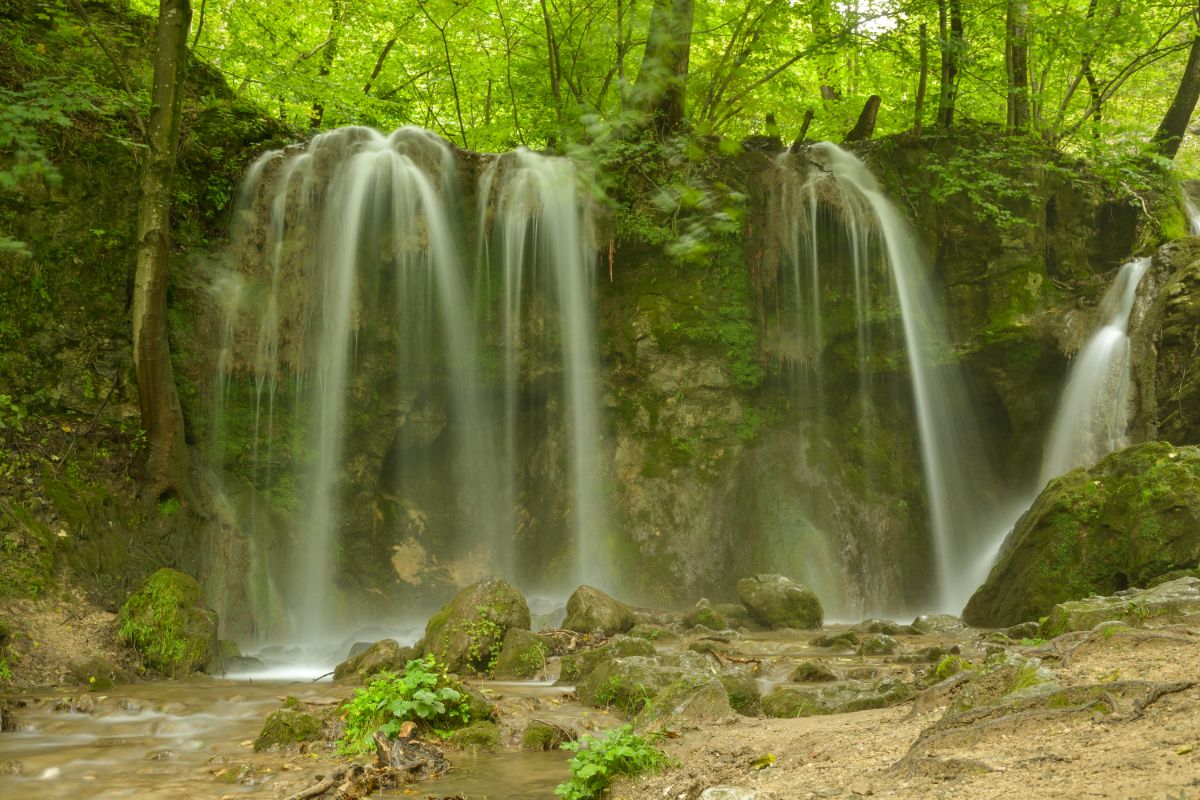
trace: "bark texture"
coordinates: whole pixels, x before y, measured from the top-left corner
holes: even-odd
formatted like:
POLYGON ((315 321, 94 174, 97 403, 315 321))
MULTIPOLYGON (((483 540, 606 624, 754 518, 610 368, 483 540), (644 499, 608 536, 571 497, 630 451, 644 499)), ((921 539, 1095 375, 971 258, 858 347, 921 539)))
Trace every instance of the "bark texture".
POLYGON ((1200 35, 1193 40, 1186 66, 1175 96, 1156 132, 1153 140, 1156 150, 1167 158, 1173 159, 1177 153, 1190 121, 1200 95, 1200 35))
POLYGON ((660 136, 666 136, 678 130, 684 118, 686 80, 688 73, 692 27, 694 12, 694 0, 655 0, 651 15, 645 52, 634 90, 634 107, 647 115, 649 125, 660 136))
POLYGON ((137 260, 132 308, 133 353, 142 423, 148 441, 142 488, 142 495, 152 500, 183 492, 186 483, 187 457, 182 416, 171 365, 166 316, 166 294, 170 244, 171 191, 179 139, 182 93, 191 11, 189 0, 160 0, 151 111, 147 132, 148 151, 141 178, 138 218, 137 260))

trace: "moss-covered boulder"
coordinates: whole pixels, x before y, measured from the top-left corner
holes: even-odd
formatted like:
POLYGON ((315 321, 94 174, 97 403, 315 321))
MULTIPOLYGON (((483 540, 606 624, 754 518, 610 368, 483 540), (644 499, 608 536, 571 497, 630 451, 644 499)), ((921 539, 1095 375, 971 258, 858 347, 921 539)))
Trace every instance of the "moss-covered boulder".
POLYGON ((785 576, 773 574, 760 574, 737 581, 738 595, 753 621, 772 629, 784 628, 813 629, 821 627, 823 620, 823 609, 815 593, 807 587, 785 576))
POLYGON ((448 603, 432 616, 427 624, 420 654, 432 654, 453 673, 492 673, 507 631, 513 628, 528 630, 530 626, 530 612, 525 599, 515 587, 500 577, 491 576, 464 588, 448 603))
POLYGON ((655 696, 637 715, 635 723, 638 727, 708 723, 729 719, 736 715, 722 681, 710 676, 686 676, 671 683, 655 696))
POLYGON ((541 720, 531 720, 522 732, 521 739, 522 749, 534 751, 542 751, 557 750, 563 742, 572 741, 576 738, 573 733, 557 725, 541 720))
POLYGON ((1184 577, 1141 591, 1128 591, 1106 597, 1097 596, 1059 604, 1054 607, 1041 625, 1041 636, 1051 638, 1070 631, 1089 630, 1105 621, 1115 621, 1133 625, 1140 625, 1150 621, 1169 622, 1200 616, 1200 578, 1184 577))
POLYGON ((559 683, 573 683, 585 677, 600 664, 614 658, 633 656, 653 657, 655 653, 654 647, 648 640, 631 636, 617 635, 600 646, 563 656, 560 661, 559 683))
POLYGON ((201 588, 194 578, 172 569, 164 568, 154 573, 130 595, 118 613, 117 623, 120 639, 137 650, 145 666, 173 677, 180 677, 204 668, 218 651, 217 636, 218 621, 216 613, 203 605, 201 588))
POLYGON ((320 738, 322 734, 323 724, 319 718, 295 708, 284 708, 269 714, 258 737, 254 740, 254 751, 259 752, 274 747, 283 747, 320 738))
POLYGON ((862 636, 856 653, 861 656, 885 655, 894 654, 898 646, 895 638, 883 633, 870 633, 862 636))
POLYGON ((982 627, 1000 627, 1040 618, 1057 604, 1098 594, 1109 595, 1132 586, 1144 586, 1158 576, 1174 570, 1193 568, 1200 562, 1200 447, 1177 447, 1161 442, 1150 442, 1113 453, 1089 470, 1078 469, 1051 481, 1014 528, 988 578, 967 604, 963 616, 968 623, 982 627))
POLYGON ((506 633, 493 671, 494 677, 505 679, 529 679, 537 677, 545 668, 547 655, 551 652, 548 643, 533 632, 511 627, 506 633))
POLYGON ((810 689, 791 686, 779 686, 763 699, 763 712, 767 717, 787 718, 825 715, 888 707, 909 700, 915 693, 911 686, 893 678, 887 678, 871 684, 858 681, 848 681, 817 689, 810 689))
POLYGON ((722 673, 717 676, 725 690, 731 707, 739 714, 746 716, 758 716, 761 712, 761 694, 757 680, 749 670, 732 670, 722 673))
POLYGON ((500 744, 500 730, 496 723, 489 720, 479 720, 455 731, 451 735, 449 741, 456 746, 463 749, 479 751, 493 751, 498 749, 500 744))
POLYGON ((569 597, 567 605, 567 615, 563 623, 563 629, 584 633, 590 633, 598 630, 607 635, 625 632, 633 628, 637 621, 632 609, 598 589, 587 585, 582 585, 569 597))
POLYGON ((712 630, 724 630, 727 626, 727 619, 711 605, 707 599, 701 599, 692 610, 683 617, 683 624, 688 627, 702 626, 712 630))
POLYGON ((333 677, 335 683, 363 683, 372 676, 382 671, 401 672, 415 656, 414 648, 400 645, 394 639, 383 639, 372 644, 357 654, 338 664, 335 668, 333 677))
POLYGON ((665 666, 654 658, 634 656, 607 660, 595 667, 576 687, 578 699, 582 704, 600 708, 615 708, 631 716, 637 713, 667 686, 685 676, 686 672, 682 668, 665 666))
POLYGON ((827 665, 811 661, 805 661, 796 667, 789 676, 789 681, 800 683, 824 683, 838 680, 837 676, 827 665))

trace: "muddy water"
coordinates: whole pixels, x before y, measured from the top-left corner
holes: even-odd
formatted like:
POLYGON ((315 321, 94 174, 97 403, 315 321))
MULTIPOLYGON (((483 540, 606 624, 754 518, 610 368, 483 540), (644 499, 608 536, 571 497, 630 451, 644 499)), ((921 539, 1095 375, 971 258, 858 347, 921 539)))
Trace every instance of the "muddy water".
MULTIPOLYGON (((177 800, 184 798, 282 798, 306 787, 335 760, 326 746, 305 754, 254 753, 252 746, 265 718, 287 694, 317 705, 336 704, 351 690, 312 682, 240 682, 197 679, 118 687, 108 694, 21 696, 25 706, 14 708, 14 698, 3 698, 19 728, 0 735, 0 773, 8 762, 19 762, 21 775, 0 774, 0 798, 7 800, 71 800, 121 798, 177 800)), ((472 800, 546 800, 553 797, 553 787, 567 777, 566 754, 510 752, 477 755, 451 752, 452 772, 441 779, 382 795, 417 797, 461 795, 472 800)), ((496 685, 495 693, 531 703, 549 687, 496 685)))

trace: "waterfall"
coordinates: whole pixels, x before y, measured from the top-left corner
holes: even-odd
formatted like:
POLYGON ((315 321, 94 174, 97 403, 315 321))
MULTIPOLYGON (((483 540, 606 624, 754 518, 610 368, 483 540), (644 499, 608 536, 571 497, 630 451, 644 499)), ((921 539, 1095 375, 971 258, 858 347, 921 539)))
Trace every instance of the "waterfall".
MULTIPOLYGON (((926 278, 928 267, 918 253, 908 227, 862 161, 834 144, 820 143, 801 154, 784 154, 777 167, 785 174, 775 212, 784 228, 780 270, 790 278, 798 303, 800 341, 791 346, 813 378, 800 383, 800 391, 817 391, 816 410, 820 416, 825 402, 820 396, 824 351, 821 297, 837 296, 826 285, 837 276, 823 274, 832 267, 819 240, 820 214, 834 217, 842 258, 848 256, 854 315, 862 435, 871 435, 872 418, 866 407, 874 379, 875 333, 880 318, 898 310, 898 330, 894 333, 905 354, 922 460, 934 559, 935 605, 946 610, 957 610, 974 589, 969 570, 989 543, 987 533, 993 524, 989 493, 995 489, 989 476, 990 455, 985 451, 963 380, 952 358, 950 336, 926 278), (876 295, 883 290, 890 294, 882 300, 876 295)), ((864 465, 870 482, 870 463, 864 465)))
POLYGON ((1097 309, 1097 328, 1072 363, 1046 446, 1040 474, 1040 485, 1044 486, 1049 480, 1077 467, 1089 467, 1111 452, 1125 446, 1131 379, 1130 346, 1127 328, 1136 297, 1137 288, 1151 263, 1150 257, 1134 258, 1122 266, 1097 309))
POLYGON ((387 135, 359 126, 322 133, 308 143, 265 154, 249 169, 240 190, 232 233, 231 270, 213 282, 215 363, 211 462, 254 555, 248 580, 257 626, 266 640, 315 643, 335 637, 347 624, 376 620, 444 600, 447 592, 489 573, 501 573, 532 588, 560 590, 581 582, 608 583, 602 428, 593 289, 596 244, 574 163, 521 151, 491 158, 479 175, 477 226, 463 223, 459 155, 429 131, 406 127, 387 135), (474 288, 466 256, 480 252, 474 288), (524 507, 530 494, 537 494, 542 507, 524 507))
POLYGON ((1200 236, 1200 209, 1185 186, 1183 193, 1183 201, 1188 224, 1189 234, 1193 236, 1200 236))
POLYGON ((599 465, 603 449, 599 395, 598 353, 591 295, 597 249, 587 205, 580 196, 575 164, 567 159, 541 156, 522 149, 493 159, 481 178, 480 209, 481 230, 491 220, 490 256, 481 261, 486 274, 495 259, 501 288, 500 330, 503 342, 504 384, 503 447, 510 480, 507 497, 515 505, 521 458, 519 443, 522 438, 522 393, 527 383, 536 379, 538 353, 529 349, 551 346, 557 337, 564 407, 560 422, 567 440, 566 462, 570 492, 568 574, 559 583, 573 586, 582 583, 608 585, 612 577, 602 543, 608 520, 599 465))
POLYGON ((405 127, 387 136, 366 128, 344 128, 315 137, 309 145, 266 155, 249 173, 245 188, 243 229, 235 245, 242 269, 258 281, 259 300, 245 328, 244 370, 253 374, 252 479, 271 485, 280 447, 293 452, 285 486, 295 484, 297 511, 280 603, 287 611, 286 635, 292 640, 316 640, 333 634, 346 619, 346 601, 334 589, 347 536, 365 533, 347 531, 347 472, 358 468, 363 453, 347 451, 367 446, 388 470, 406 474, 428 474, 451 481, 456 523, 440 537, 490 560, 512 536, 495 468, 492 425, 483 410, 477 361, 477 334, 451 212, 458 171, 450 146, 430 132, 405 127), (380 419, 393 418, 403 426, 436 414, 420 410, 435 383, 447 386, 446 424, 455 466, 440 469, 423 451, 370 440, 380 419), (291 394, 292 441, 279 437, 276 396, 281 390, 291 394))

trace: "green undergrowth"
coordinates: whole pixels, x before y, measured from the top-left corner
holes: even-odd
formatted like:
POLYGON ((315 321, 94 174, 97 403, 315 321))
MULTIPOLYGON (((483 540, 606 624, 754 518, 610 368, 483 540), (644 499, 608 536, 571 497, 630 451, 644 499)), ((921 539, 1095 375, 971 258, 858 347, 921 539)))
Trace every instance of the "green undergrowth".
POLYGON ((656 736, 644 736, 634 733, 632 726, 627 724, 614 729, 601 737, 586 736, 575 742, 565 742, 560 747, 575 754, 570 763, 571 776, 568 781, 557 786, 554 793, 565 800, 599 800, 617 777, 637 775, 660 770, 670 763, 665 753, 655 745, 656 736))
POLYGON ((453 730, 469 724, 473 718, 482 718, 474 709, 459 680, 429 655, 422 659, 409 661, 401 674, 385 671, 377 674, 366 687, 358 689, 342 709, 345 720, 345 730, 338 744, 339 752, 350 755, 367 752, 373 748, 372 735, 381 730, 390 737, 394 737, 405 722, 412 722, 426 730, 445 737, 453 730))

